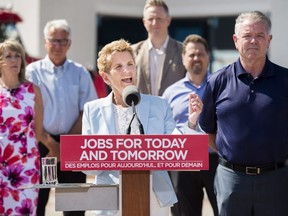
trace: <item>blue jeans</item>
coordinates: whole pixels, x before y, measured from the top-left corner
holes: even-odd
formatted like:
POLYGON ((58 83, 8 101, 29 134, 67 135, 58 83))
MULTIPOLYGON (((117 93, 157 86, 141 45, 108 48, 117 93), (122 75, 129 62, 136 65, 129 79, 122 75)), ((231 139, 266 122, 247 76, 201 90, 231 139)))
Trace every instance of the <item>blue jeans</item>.
POLYGON ((247 175, 244 173, 235 171, 218 164, 215 179, 215 185, 218 207, 220 216, 288 216, 288 166, 275 171, 271 171, 258 175, 247 175))

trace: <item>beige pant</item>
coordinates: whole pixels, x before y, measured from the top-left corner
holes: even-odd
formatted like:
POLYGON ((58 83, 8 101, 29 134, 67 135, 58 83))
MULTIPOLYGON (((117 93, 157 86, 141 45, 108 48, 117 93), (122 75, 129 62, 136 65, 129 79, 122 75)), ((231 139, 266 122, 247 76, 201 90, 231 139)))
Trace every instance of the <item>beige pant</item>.
MULTIPOLYGON (((170 207, 160 207, 159 203, 155 194, 153 191, 151 191, 150 196, 150 212, 151 212, 150 216, 170 216, 170 207)), ((117 216, 121 216, 121 212, 119 211, 113 212, 115 211, 95 211, 95 215, 100 216, 105 216, 110 215, 117 216)))
POLYGON ((170 214, 170 207, 160 207, 159 203, 156 196, 154 192, 151 191, 150 196, 150 212, 151 212, 150 216, 169 216, 170 214))
MULTIPOLYGON (((171 216, 171 207, 160 207, 159 203, 155 194, 152 188, 152 175, 150 175, 150 216, 171 216)), ((118 216, 122 216, 121 213, 121 208, 122 202, 121 197, 119 201, 120 211, 95 211, 95 215, 100 216, 105 216, 109 215, 118 216)), ((122 195, 122 190, 120 187, 120 192, 119 197, 123 196, 122 195)), ((120 178, 121 179, 121 176, 120 174, 120 178)), ((120 180, 120 182, 122 181, 120 180)))

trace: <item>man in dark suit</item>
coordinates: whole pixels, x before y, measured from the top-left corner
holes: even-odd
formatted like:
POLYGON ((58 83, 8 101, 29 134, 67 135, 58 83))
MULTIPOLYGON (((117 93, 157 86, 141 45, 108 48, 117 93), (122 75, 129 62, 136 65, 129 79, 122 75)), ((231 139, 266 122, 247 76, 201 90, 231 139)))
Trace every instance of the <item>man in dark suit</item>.
POLYGON ((181 56, 182 52, 182 43, 171 38, 168 34, 168 28, 171 22, 171 18, 169 14, 169 8, 163 0, 147 0, 143 12, 143 22, 148 34, 148 38, 133 45, 132 47, 136 56, 137 74, 137 85, 140 91, 143 93, 161 96, 166 88, 172 84, 185 76, 186 72, 185 68, 183 65, 181 56))

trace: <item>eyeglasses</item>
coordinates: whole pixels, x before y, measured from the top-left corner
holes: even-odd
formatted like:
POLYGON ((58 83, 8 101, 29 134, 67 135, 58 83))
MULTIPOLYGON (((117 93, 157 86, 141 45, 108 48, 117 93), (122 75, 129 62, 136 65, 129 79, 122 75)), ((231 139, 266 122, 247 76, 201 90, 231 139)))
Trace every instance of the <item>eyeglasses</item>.
POLYGON ((49 43, 54 46, 56 46, 58 44, 61 46, 65 46, 69 43, 69 39, 55 39, 51 38, 47 40, 49 41, 49 43))

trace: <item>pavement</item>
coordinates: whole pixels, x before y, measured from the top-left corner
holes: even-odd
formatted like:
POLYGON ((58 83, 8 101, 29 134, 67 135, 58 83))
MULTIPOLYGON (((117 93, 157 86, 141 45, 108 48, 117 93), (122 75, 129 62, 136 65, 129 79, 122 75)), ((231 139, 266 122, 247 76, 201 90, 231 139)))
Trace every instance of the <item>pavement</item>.
MULTIPOLYGON (((46 207, 46 216, 63 216, 62 212, 60 211, 55 211, 55 189, 51 189, 48 203, 46 207)), ((203 203, 203 207, 202 216, 213 216, 213 213, 212 208, 210 204, 206 195, 206 193, 204 199, 203 203)), ((94 177, 91 176, 90 178, 88 175, 87 179, 87 183, 93 182, 94 177)), ((93 211, 86 211, 85 216, 93 216, 95 215, 91 212, 93 211)))

